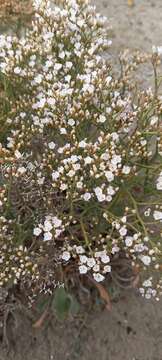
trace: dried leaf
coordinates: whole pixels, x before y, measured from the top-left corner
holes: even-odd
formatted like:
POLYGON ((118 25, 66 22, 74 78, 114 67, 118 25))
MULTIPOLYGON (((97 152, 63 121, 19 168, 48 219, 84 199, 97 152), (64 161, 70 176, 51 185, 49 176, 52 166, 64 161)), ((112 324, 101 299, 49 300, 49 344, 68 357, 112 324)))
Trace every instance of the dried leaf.
POLYGON ((132 7, 133 5, 134 7, 134 0, 128 0, 128 6, 132 7))
POLYGON ((110 297, 107 291, 102 284, 101 284, 97 282, 93 279, 89 277, 90 281, 91 280, 98 290, 101 298, 105 301, 106 305, 106 309, 110 311, 111 309, 111 302, 110 297))
POLYGON ((133 288, 137 288, 137 286, 139 282, 140 278, 139 274, 138 274, 133 281, 132 286, 133 284, 133 288))
POLYGON ((33 324, 33 328, 37 328, 36 329, 40 328, 43 324, 48 314, 48 308, 45 309, 45 310, 37 321, 33 324))

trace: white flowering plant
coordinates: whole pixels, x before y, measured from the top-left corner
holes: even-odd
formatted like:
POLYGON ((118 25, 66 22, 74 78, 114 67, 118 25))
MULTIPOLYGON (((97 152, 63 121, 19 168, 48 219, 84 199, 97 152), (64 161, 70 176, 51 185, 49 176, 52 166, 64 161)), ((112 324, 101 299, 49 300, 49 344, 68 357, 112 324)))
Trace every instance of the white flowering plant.
POLYGON ((151 55, 130 54, 126 52, 120 55, 121 74, 117 74, 108 60, 103 56, 111 44, 107 19, 97 14, 95 8, 85 0, 62 0, 52 6, 48 0, 34 0, 35 13, 31 29, 27 30, 24 37, 0 35, 0 89, 1 93, 0 108, 0 213, 0 283, 0 287, 18 286, 28 292, 28 296, 32 300, 38 293, 53 293, 54 289, 67 281, 71 277, 79 284, 82 279, 91 279, 95 282, 113 281, 122 287, 126 287, 138 285, 140 293, 148 299, 152 297, 158 298, 162 291, 161 223, 162 219, 162 149, 161 126, 162 100, 158 92, 157 68, 160 58, 157 50, 151 55), (152 62, 155 75, 155 89, 140 90, 132 79, 132 74, 140 64, 148 60, 152 62))

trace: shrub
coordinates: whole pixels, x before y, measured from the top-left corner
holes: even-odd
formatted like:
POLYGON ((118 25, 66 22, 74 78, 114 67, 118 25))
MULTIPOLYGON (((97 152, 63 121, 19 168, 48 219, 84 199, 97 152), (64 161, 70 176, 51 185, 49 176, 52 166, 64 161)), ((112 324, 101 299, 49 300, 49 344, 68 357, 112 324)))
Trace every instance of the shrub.
POLYGON ((102 56, 106 49, 111 45, 106 24, 107 20, 96 13, 95 9, 84 0, 63 0, 51 8, 47 0, 34 0, 35 14, 31 29, 27 30, 24 38, 0 35, 0 81, 1 91, 0 114, 1 131, 0 138, 0 161, 1 165, 0 182, 0 230, 1 251, 0 272, 0 286, 10 286, 16 284, 27 289, 30 298, 41 292, 52 292, 55 287, 62 284, 68 272, 82 278, 88 276, 98 283, 111 278, 123 286, 128 283, 134 285, 140 275, 139 287, 141 294, 147 298, 154 297, 158 298, 161 291, 161 243, 160 224, 162 218, 161 189, 162 191, 161 138, 160 126, 162 103, 158 91, 157 66, 159 62, 158 49, 154 49, 153 55, 130 54, 126 52, 120 55, 121 74, 116 74, 111 63, 102 56), (155 90, 140 90, 134 81, 132 74, 139 64, 149 60, 152 62, 155 75, 155 90))

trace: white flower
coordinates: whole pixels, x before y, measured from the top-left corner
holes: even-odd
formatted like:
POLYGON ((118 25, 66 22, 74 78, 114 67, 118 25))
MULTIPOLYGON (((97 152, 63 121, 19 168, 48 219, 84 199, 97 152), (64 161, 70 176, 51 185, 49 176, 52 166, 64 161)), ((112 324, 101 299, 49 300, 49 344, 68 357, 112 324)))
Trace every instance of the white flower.
POLYGON ((83 255, 80 255, 79 258, 81 264, 83 264, 87 262, 87 256, 83 255))
POLYGON ((105 274, 111 272, 111 266, 109 265, 108 265, 104 266, 103 274, 104 273, 105 274))
POLYGON ((53 171, 52 176, 52 178, 54 181, 58 179, 60 175, 58 171, 53 171))
POLYGON ((115 191, 112 186, 109 186, 107 189, 107 193, 110 195, 114 195, 115 193, 115 191))
POLYGON ((26 113, 25 112, 21 112, 20 115, 21 118, 24 119, 26 115, 26 113))
POLYGON ((7 67, 7 63, 5 62, 1 62, 0 64, 0 68, 3 73, 4 73, 7 67))
POLYGON ((42 81, 43 76, 40 74, 38 74, 34 79, 35 83, 40 84, 42 81))
POLYGON ((112 158, 111 163, 112 165, 116 165, 120 163, 121 163, 122 157, 121 159, 121 155, 114 155, 112 158))
POLYGON ((107 254, 103 254, 102 256, 101 254, 101 259, 102 263, 106 263, 105 264, 109 262, 110 262, 110 258, 107 254))
POLYGON ((143 265, 149 266, 151 262, 151 260, 150 256, 144 255, 142 256, 141 257, 141 261, 145 264, 143 265))
POLYGON ((79 159, 78 156, 74 155, 72 155, 71 158, 70 158, 73 163, 76 163, 78 160, 79 159))
POLYGON ((155 210, 153 214, 154 219, 157 220, 162 220, 162 211, 155 210))
POLYGON ((76 253, 79 254, 83 254, 85 251, 83 247, 81 246, 76 246, 76 253))
POLYGON ((82 27, 85 23, 86 22, 82 19, 81 19, 77 21, 77 25, 80 27, 82 27))
POLYGON ((22 154, 17 150, 16 149, 15 153, 14 153, 16 158, 19 159, 22 157, 22 154))
POLYGON ((100 115, 98 120, 96 121, 99 123, 104 123, 106 121, 106 117, 104 115, 100 115))
POLYGON ((79 142, 79 147, 81 148, 85 148, 87 144, 87 143, 83 140, 79 142))
POLYGON ((67 176, 69 176, 71 178, 75 175, 75 171, 74 170, 70 170, 67 174, 67 176))
POLYGON ((80 274, 86 274, 88 270, 87 266, 83 265, 81 265, 80 264, 79 269, 80 274))
POLYGON ((157 181, 157 182, 156 186, 157 190, 161 191, 162 189, 162 177, 160 181, 157 181))
POLYGON ((49 32, 47 32, 43 35, 43 39, 46 41, 47 41, 53 38, 53 32, 47 31, 49 32))
POLYGON ((52 230, 53 227, 50 221, 46 220, 45 219, 44 226, 44 231, 47 232, 51 230, 52 230))
POLYGON ((149 279, 145 280, 142 285, 145 287, 151 287, 152 286, 152 282, 150 277, 149 279))
POLYGON ((93 273, 93 276, 96 282, 102 282, 105 278, 102 274, 98 273, 93 273))
POLYGON ((128 247, 132 246, 133 242, 133 237, 129 236, 126 236, 125 241, 126 246, 128 247))
POLYGON ((73 126, 75 125, 75 121, 73 119, 69 119, 68 121, 68 125, 73 126))
POLYGON ((150 125, 153 126, 158 122, 158 116, 154 116, 151 118, 150 125))
POLYGON ((95 266, 96 262, 94 258, 87 258, 87 265, 91 268, 95 266))
POLYGON ((63 184, 60 185, 60 189, 63 191, 65 191, 68 187, 68 185, 63 183, 63 184))
POLYGON ((73 164, 73 169, 76 171, 80 169, 81 167, 81 166, 78 162, 77 164, 73 164))
POLYGON ((106 161, 109 160, 110 156, 109 154, 105 152, 105 154, 104 152, 101 156, 101 160, 102 159, 106 161))
POLYGON ((90 94, 94 94, 93 93, 95 89, 94 85, 87 83, 84 84, 82 90, 83 88, 83 92, 89 92, 90 94))
POLYGON ((92 195, 88 192, 83 195, 83 198, 85 201, 89 201, 92 195))
POLYGON ((82 189, 83 185, 84 184, 80 181, 78 182, 77 182, 76 186, 78 189, 82 189))
POLYGON ((35 229, 34 227, 33 233, 35 236, 39 236, 41 233, 42 231, 43 230, 38 227, 36 227, 35 229))
POLYGON ((112 77, 111 76, 107 76, 106 80, 106 84, 109 85, 112 79, 112 77))
POLYGON ((94 191, 99 202, 101 202, 105 201, 106 196, 102 193, 102 189, 100 187, 96 187, 94 190, 94 191))
POLYGON ((51 232, 47 232, 45 233, 44 234, 44 241, 48 241, 52 239, 52 233, 51 232))
POLYGON ((127 230, 125 226, 124 226, 120 228, 119 232, 121 236, 125 236, 127 234, 127 230))
POLYGON ((98 196, 101 194, 102 194, 102 189, 100 187, 96 187, 94 190, 94 191, 97 197, 98 196))
POLYGON ((60 133, 62 134, 66 134, 67 132, 65 128, 60 128, 60 133))
POLYGON ((54 103, 56 102, 54 98, 51 97, 47 99, 47 103, 52 106, 56 104, 54 103))
POLYGON ((62 64, 58 63, 57 62, 54 66, 54 70, 58 71, 59 70, 62 68, 62 64))
POLYGON ((59 57, 62 59, 66 58, 65 57, 65 52, 63 51, 59 53, 59 57))
POLYGON ((145 250, 145 246, 142 244, 135 244, 134 247, 134 251, 137 252, 141 253, 142 252, 145 250))
POLYGON ((70 82, 71 78, 71 75, 67 75, 66 77, 65 75, 65 81, 70 82))
POLYGON ((112 112, 112 108, 111 107, 107 107, 106 109, 106 113, 109 114, 112 112))
POLYGON ((39 185, 42 185, 44 183, 45 177, 41 177, 43 178, 39 177, 37 181, 39 185))
POLYGON ((61 220, 55 216, 53 218, 52 216, 52 221, 54 225, 55 228, 57 228, 61 226, 62 224, 62 220, 61 220))
POLYGON ((119 252, 120 250, 120 248, 116 245, 115 244, 112 248, 111 253, 114 254, 119 252))
POLYGON ((53 66, 53 62, 49 60, 48 59, 45 63, 45 67, 48 68, 52 67, 53 66))
POLYGON ((59 236, 62 232, 64 230, 60 229, 56 228, 58 229, 55 229, 55 236, 56 238, 59 237, 59 236))
POLYGON ((121 218, 122 223, 126 224, 127 218, 128 217, 124 216, 121 218))
POLYGON ((142 146, 145 146, 147 143, 147 141, 145 140, 141 140, 140 142, 142 146))
POLYGON ((110 182, 114 180, 114 174, 110 171, 105 171, 105 175, 108 181, 110 182))
POLYGON ((54 149, 56 145, 55 144, 54 142, 50 142, 49 144, 48 142, 48 146, 52 151, 54 149))
POLYGON ((26 168, 24 167, 20 167, 19 166, 18 171, 21 175, 25 173, 26 172, 26 168))
POLYGON ((125 165, 124 164, 122 171, 123 174, 128 175, 130 172, 130 167, 125 165))
POLYGON ((42 97, 37 105, 38 108, 43 108, 46 102, 46 98, 44 97, 42 97))
POLYGON ((16 74, 20 74, 21 70, 19 67, 15 67, 17 68, 14 68, 14 73, 16 74))
POLYGON ((112 196, 108 195, 107 194, 106 199, 109 203, 110 202, 112 201, 112 196))
POLYGON ((65 68, 71 69, 72 65, 73 66, 72 62, 68 61, 67 61, 65 65, 67 67, 65 68))
POLYGON ((68 251, 64 251, 61 257, 62 259, 63 260, 68 261, 71 257, 70 253, 68 251))
POLYGON ((88 156, 84 159, 85 163, 86 164, 91 164, 93 160, 90 156, 88 156))
POLYGON ((157 180, 156 186, 157 190, 162 190, 162 172, 161 172, 157 180))
POLYGON ((39 9, 40 6, 41 8, 42 0, 33 0, 33 6, 37 9, 39 9))
POLYGON ((106 197, 104 194, 101 194, 97 196, 98 201, 101 202, 105 201, 106 197))
POLYGON ((150 216, 151 212, 151 208, 148 208, 144 213, 145 216, 148 217, 150 216))
POLYGON ((98 272, 100 271, 100 267, 99 264, 95 264, 93 267, 93 271, 98 272))

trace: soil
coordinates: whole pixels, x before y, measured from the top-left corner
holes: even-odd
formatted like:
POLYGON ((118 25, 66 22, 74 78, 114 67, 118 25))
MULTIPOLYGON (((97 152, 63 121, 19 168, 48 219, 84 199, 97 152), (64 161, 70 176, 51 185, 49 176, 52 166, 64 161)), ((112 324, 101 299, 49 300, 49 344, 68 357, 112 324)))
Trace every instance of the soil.
MULTIPOLYGON (((62 324, 57 321, 51 321, 48 327, 37 330, 32 328, 32 321, 21 312, 17 314, 17 327, 12 332, 12 326, 8 325, 8 333, 10 344, 10 349, 8 353, 1 345, 0 350, 0 360, 91 360, 162 360, 162 298, 159 302, 153 301, 147 301, 143 299, 134 291, 129 291, 124 294, 118 302, 114 302, 111 311, 97 309, 83 314, 82 319, 74 321, 70 320, 62 324)), ((113 56, 115 57, 119 50, 127 47, 133 49, 138 49, 147 51, 151 51, 153 45, 162 45, 162 0, 134 0, 134 7, 128 7, 127 0, 94 0, 98 10, 108 17, 113 27, 113 56)), ((151 77, 150 69, 143 73, 143 78, 147 78, 151 77)))

